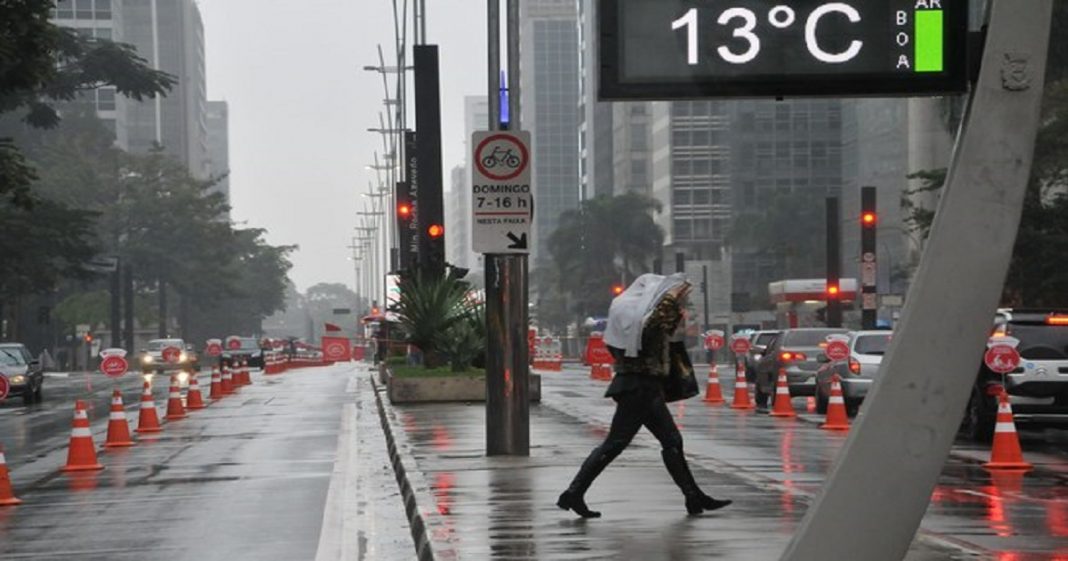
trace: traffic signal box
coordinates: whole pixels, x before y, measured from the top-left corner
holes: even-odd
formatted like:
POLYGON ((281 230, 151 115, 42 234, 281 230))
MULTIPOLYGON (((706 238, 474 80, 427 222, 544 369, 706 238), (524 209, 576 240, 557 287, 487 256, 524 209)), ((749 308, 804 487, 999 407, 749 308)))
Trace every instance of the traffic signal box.
POLYGON ((875 329, 877 308, 876 283, 877 279, 876 236, 878 221, 876 206, 876 187, 867 186, 861 188, 861 213, 860 217, 861 239, 861 287, 862 329, 875 329))

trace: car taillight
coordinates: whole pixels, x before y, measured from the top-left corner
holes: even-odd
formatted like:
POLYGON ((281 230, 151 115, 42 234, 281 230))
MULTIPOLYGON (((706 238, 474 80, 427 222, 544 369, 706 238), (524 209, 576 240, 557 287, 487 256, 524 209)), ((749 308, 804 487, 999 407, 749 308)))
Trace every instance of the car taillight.
POLYGON ((988 396, 997 397, 1001 395, 1004 391, 1003 385, 995 383, 993 383, 986 386, 986 393, 988 396))
POLYGON ((1046 323, 1050 325, 1068 326, 1068 316, 1062 315, 1051 315, 1046 318, 1046 323))
POLYGON ((848 363, 850 372, 856 375, 859 375, 861 371, 861 367, 860 363, 856 360, 852 358, 850 358, 848 363))
POLYGON ((797 361, 802 361, 806 359, 806 354, 799 352, 795 352, 785 351, 780 354, 780 360, 784 362, 797 361))

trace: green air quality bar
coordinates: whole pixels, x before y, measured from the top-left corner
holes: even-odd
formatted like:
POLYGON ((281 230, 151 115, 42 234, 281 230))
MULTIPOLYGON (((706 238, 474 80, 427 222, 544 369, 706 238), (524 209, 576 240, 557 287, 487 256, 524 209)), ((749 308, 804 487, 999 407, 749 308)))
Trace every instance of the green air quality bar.
POLYGON ((943 72, 943 10, 916 10, 915 15, 915 72, 943 72))

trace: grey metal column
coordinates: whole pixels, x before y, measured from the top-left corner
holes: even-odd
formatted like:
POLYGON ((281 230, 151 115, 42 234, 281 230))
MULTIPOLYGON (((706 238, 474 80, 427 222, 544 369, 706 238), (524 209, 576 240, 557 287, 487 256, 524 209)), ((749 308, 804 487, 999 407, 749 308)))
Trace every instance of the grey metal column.
POLYGON ((994 0, 980 77, 974 89, 927 246, 902 316, 901 325, 882 364, 872 392, 823 489, 781 559, 792 561, 824 561, 828 559, 902 560, 929 504, 930 496, 950 450, 978 368, 1011 257, 1031 165, 1043 91, 1052 0, 994 0))
MULTIPOLYGON (((526 254, 514 255, 485 255, 485 268, 487 339, 487 387, 486 424, 487 455, 529 456, 529 373, 527 337, 528 315, 528 263, 526 254)), ((519 63, 519 0, 509 0, 507 16, 508 43, 509 125, 511 130, 521 130, 519 63)), ((499 4, 489 0, 490 75, 488 84, 491 109, 499 73, 493 71, 495 62, 499 64, 499 42, 493 42, 499 26, 499 4)), ((490 112, 490 121, 496 121, 498 115, 490 112)), ((491 131, 497 128, 497 123, 491 123, 491 131)))

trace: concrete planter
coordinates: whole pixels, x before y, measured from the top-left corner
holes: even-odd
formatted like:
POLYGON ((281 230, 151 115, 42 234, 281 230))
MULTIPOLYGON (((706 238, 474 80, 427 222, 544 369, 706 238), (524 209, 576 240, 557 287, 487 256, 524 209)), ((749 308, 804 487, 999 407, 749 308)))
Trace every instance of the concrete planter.
MULTIPOLYGON (((481 377, 459 376, 452 377, 404 378, 393 376, 391 371, 385 370, 389 401, 394 404, 429 402, 485 402, 485 379, 481 377)), ((541 376, 536 374, 530 374, 530 397, 532 402, 541 402, 541 376)))

